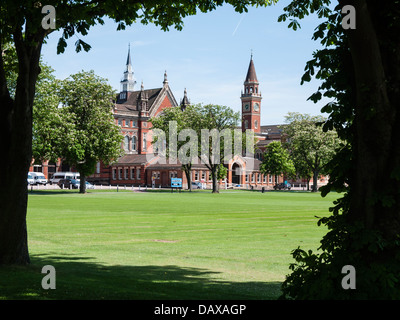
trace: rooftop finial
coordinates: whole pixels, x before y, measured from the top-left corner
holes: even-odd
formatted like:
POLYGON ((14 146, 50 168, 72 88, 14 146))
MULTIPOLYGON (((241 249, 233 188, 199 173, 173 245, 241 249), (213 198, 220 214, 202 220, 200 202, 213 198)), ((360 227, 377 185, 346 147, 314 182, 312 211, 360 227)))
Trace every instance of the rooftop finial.
POLYGON ((167 75, 167 71, 165 69, 164 78, 164 79, 163 83, 164 85, 168 83, 167 75))
POLYGON ((251 49, 251 61, 253 58, 253 49, 251 49))

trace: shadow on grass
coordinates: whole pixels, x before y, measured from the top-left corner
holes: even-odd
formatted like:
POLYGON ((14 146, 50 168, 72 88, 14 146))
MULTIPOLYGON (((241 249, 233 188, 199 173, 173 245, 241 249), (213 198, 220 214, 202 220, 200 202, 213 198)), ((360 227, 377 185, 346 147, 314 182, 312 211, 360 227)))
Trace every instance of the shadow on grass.
POLYGON ((0 267, 0 299, 55 299, 60 300, 65 299, 102 300, 123 299, 136 300, 166 300, 171 299, 188 300, 197 299, 202 300, 215 299, 260 300, 277 299, 280 294, 280 282, 237 282, 217 280, 213 278, 220 273, 204 269, 170 265, 164 266, 148 265, 142 266, 104 265, 94 262, 94 258, 64 255, 33 255, 29 267, 0 267), (44 290, 41 286, 42 278, 47 275, 41 273, 42 267, 46 265, 53 265, 56 271, 56 289, 44 290))

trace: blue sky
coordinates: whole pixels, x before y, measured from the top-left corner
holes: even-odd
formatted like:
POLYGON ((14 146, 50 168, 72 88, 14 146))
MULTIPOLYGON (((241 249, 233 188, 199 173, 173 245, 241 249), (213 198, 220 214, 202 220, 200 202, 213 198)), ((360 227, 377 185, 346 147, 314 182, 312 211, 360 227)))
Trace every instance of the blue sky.
POLYGON ((61 33, 53 31, 42 50, 43 60, 55 70, 56 77, 62 79, 82 70, 92 70, 100 76, 108 79, 110 85, 119 91, 119 85, 125 66, 128 47, 130 43, 133 67, 137 83, 134 90, 138 90, 142 81, 146 89, 161 87, 165 70, 167 71, 169 84, 178 102, 182 99, 185 87, 192 103, 209 103, 226 105, 239 112, 241 107, 240 96, 250 59, 251 49, 263 99, 261 106, 261 125, 284 123, 284 116, 289 112, 309 113, 313 115, 320 114, 320 109, 327 101, 316 104, 306 99, 318 88, 319 82, 315 80, 301 87, 300 82, 306 62, 312 58, 312 52, 320 45, 311 39, 314 28, 321 22, 315 17, 309 17, 301 21, 302 29, 295 31, 287 28, 287 22, 278 23, 277 19, 289 1, 280 1, 277 5, 265 8, 250 8, 248 13, 237 14, 229 4, 207 14, 200 14, 185 18, 183 31, 172 29, 165 33, 155 26, 135 24, 121 31, 116 31, 116 23, 107 20, 105 25, 92 27, 87 36, 80 38, 93 46, 89 52, 75 53, 74 43, 79 38, 75 37, 68 40, 68 46, 64 54, 56 55, 56 46, 61 33))

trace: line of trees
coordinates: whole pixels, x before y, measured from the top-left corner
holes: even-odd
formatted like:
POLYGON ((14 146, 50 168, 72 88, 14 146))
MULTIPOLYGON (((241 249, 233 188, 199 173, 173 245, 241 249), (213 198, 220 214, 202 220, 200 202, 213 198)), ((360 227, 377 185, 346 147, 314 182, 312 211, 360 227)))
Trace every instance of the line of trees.
POLYGON ((281 126, 283 137, 283 142, 277 141, 272 142, 267 146, 262 163, 260 167, 260 171, 265 174, 271 174, 277 176, 282 174, 290 178, 300 178, 309 181, 312 177, 313 181, 312 192, 318 191, 318 179, 320 175, 329 175, 328 165, 331 161, 337 150, 343 144, 335 130, 323 131, 323 125, 327 120, 322 116, 312 116, 308 114, 303 114, 291 112, 285 118, 286 125, 281 126))
POLYGON ((205 105, 197 104, 188 106, 183 110, 179 107, 164 109, 162 114, 151 119, 154 135, 153 144, 158 148, 164 148, 164 154, 171 161, 174 157, 186 161, 181 161, 188 183, 188 187, 191 191, 191 169, 193 164, 202 163, 209 169, 211 175, 213 188, 212 193, 218 193, 218 181, 227 177, 227 170, 224 165, 236 155, 241 155, 245 147, 248 152, 253 152, 253 144, 248 141, 255 138, 252 133, 243 134, 237 127, 240 117, 240 113, 235 111, 228 107, 224 106, 209 104, 205 105))
MULTIPOLYGON (((55 161, 60 158, 80 172, 80 193, 86 193, 86 177, 94 173, 96 163, 101 161, 107 165, 122 155, 121 144, 123 138, 111 112, 116 93, 104 78, 99 77, 92 71, 82 71, 72 75, 61 81, 54 76, 54 70, 49 66, 41 61, 40 65, 41 71, 36 85, 35 98, 32 110, 32 157, 36 162, 55 161)), ((10 92, 14 97, 17 83, 17 59, 15 47, 9 42, 3 52, 6 61, 7 81, 10 92)))

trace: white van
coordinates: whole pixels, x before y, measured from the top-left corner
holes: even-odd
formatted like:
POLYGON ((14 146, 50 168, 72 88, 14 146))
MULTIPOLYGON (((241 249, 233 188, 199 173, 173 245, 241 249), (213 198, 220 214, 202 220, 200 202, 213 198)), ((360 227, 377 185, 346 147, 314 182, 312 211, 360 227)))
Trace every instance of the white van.
POLYGON ((64 179, 80 179, 80 174, 77 172, 56 172, 50 180, 50 183, 53 184, 57 184, 59 180, 64 179))
POLYGON ((31 172, 28 172, 27 181, 28 184, 31 185, 35 183, 33 176, 32 177, 31 172))
POLYGON ((39 172, 29 172, 28 174, 32 176, 34 182, 32 183, 37 185, 40 184, 46 185, 48 182, 43 173, 39 172))

